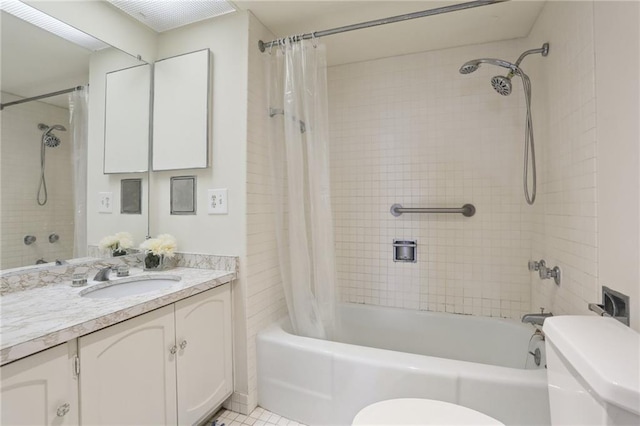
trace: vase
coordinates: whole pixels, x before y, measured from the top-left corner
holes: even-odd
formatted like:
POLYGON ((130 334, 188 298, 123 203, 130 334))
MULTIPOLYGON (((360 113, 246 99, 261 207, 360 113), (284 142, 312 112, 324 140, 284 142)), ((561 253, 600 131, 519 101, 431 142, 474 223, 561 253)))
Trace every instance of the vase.
POLYGON ((163 254, 157 255, 149 251, 145 253, 144 262, 144 270, 150 270, 154 271, 163 270, 166 268, 165 257, 163 254))
POLYGON ((126 250, 122 249, 116 249, 112 250, 112 257, 116 257, 123 256, 127 254, 126 250))

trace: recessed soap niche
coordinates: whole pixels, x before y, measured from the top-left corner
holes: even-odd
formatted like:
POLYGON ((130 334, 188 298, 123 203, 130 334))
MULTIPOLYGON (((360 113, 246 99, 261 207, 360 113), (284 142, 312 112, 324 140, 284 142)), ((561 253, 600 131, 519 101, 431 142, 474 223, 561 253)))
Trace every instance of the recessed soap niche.
POLYGON ((142 179, 139 178, 135 179, 121 179, 121 214, 142 214, 142 179))
POLYGON ((415 263, 417 262, 417 240, 405 240, 393 239, 393 258, 394 262, 415 263))

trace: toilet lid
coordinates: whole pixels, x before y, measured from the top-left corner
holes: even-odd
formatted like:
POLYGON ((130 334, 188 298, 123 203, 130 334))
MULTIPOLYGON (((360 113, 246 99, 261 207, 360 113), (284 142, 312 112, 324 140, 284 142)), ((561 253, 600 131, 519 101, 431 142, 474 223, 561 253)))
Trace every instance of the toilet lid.
POLYGON ((369 425, 434 425, 447 426, 451 425, 464 426, 504 426, 504 424, 495 419, 477 411, 458 405, 446 402, 426 399, 408 398, 380 401, 364 408, 355 416, 352 425, 362 426, 369 425))

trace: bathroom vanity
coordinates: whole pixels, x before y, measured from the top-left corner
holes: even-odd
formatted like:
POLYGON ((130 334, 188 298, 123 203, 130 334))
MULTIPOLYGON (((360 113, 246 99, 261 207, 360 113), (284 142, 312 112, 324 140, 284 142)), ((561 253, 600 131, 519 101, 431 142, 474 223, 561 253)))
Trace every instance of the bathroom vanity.
MULTIPOLYGON (((96 283, 76 289, 64 282, 5 294, 2 298, 2 365, 0 372, 2 379, 1 399, 3 424, 75 425, 79 424, 106 425, 122 424, 189 425, 203 421, 232 394, 231 283, 237 272, 179 267, 167 272, 180 279, 169 286, 138 294, 116 297, 92 298, 89 290, 118 282, 96 283)), ((168 273, 140 273, 139 277, 162 276, 168 273)))

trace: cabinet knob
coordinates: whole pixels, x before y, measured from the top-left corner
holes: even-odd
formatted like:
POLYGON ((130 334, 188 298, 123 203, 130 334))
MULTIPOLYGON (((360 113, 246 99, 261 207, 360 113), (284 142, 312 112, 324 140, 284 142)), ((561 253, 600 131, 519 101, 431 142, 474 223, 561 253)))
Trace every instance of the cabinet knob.
POLYGON ((180 349, 184 350, 185 349, 187 345, 187 341, 185 340, 181 342, 180 345, 180 349))
POLYGON ((172 354, 176 354, 177 350, 177 346, 173 345, 175 346, 172 346, 170 349, 170 353, 172 354))
POLYGON ((57 416, 60 417, 64 417, 70 410, 70 404, 68 403, 66 403, 57 408, 57 416))

